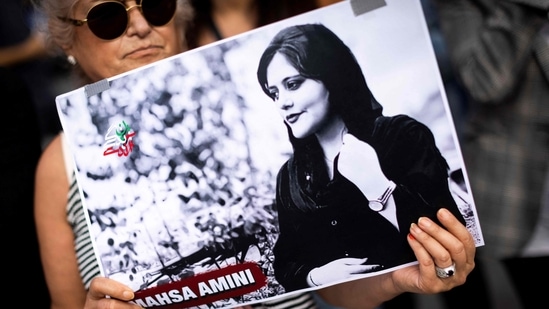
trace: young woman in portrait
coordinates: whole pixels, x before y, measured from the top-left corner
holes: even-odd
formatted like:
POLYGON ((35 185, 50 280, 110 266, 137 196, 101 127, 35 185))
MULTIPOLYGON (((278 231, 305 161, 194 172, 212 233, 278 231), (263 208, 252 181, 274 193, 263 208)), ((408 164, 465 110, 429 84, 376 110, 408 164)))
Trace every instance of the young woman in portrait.
MULTIPOLYGON (((321 24, 303 24, 282 29, 272 40, 260 58, 257 74, 262 89, 275 103, 285 123, 293 150, 292 156, 281 168, 277 177, 276 203, 279 218, 280 232, 274 251, 275 257, 274 267, 276 278, 288 291, 331 283, 360 274, 387 269, 417 260, 408 242, 408 235, 420 218, 428 217, 436 222, 437 212, 443 208, 448 210, 465 226, 465 222, 448 187, 448 164, 437 147, 431 130, 425 125, 406 115, 384 116, 382 106, 369 89, 360 66, 351 51, 336 34, 321 24)), ((440 267, 452 267, 452 262, 440 267)))

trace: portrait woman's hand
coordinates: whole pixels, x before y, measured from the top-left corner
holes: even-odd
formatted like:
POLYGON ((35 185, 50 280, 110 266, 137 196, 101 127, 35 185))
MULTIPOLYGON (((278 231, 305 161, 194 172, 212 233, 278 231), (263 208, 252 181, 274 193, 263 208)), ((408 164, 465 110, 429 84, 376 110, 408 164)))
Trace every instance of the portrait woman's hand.
POLYGON ((340 150, 337 169, 345 177, 353 183, 359 188, 366 198, 373 199, 382 195, 385 190, 389 187, 390 181, 382 172, 379 160, 374 148, 367 143, 360 140, 351 134, 348 133, 343 136, 343 143, 340 150))
POLYGON ((132 290, 124 284, 108 278, 102 277, 96 277, 91 282, 89 290, 86 296, 85 309, 102 308, 119 309, 132 309, 141 308, 140 306, 127 302, 134 298, 134 294, 132 290))
POLYGON ((354 275, 367 273, 379 269, 380 265, 376 264, 364 264, 367 262, 367 258, 341 258, 333 261, 320 267, 315 268, 310 271, 307 280, 309 281, 309 285, 314 286, 318 286, 337 281, 350 278, 354 275))

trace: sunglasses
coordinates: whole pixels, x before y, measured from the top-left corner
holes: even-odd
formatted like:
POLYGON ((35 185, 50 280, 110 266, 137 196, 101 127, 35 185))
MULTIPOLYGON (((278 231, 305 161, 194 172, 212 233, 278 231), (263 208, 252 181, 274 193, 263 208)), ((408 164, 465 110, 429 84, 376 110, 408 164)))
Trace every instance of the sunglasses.
POLYGON ((177 0, 138 0, 136 5, 128 7, 121 2, 115 1, 110 1, 102 2, 93 6, 88 12, 85 19, 80 20, 63 17, 59 17, 60 20, 71 23, 75 26, 81 26, 87 23, 90 31, 100 39, 109 40, 115 39, 123 35, 127 30, 129 23, 129 11, 134 8, 138 8, 149 24, 153 26, 162 26, 168 23, 173 17, 175 13, 177 5, 177 0))

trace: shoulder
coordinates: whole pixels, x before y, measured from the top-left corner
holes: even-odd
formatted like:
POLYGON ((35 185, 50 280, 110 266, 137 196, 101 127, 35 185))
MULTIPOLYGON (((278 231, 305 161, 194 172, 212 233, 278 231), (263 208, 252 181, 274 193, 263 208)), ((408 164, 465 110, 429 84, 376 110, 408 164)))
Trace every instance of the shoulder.
POLYGON ((63 135, 59 134, 53 138, 43 151, 41 156, 39 160, 38 171, 44 173, 48 173, 52 172, 59 173, 59 167, 65 168, 64 158, 63 154, 62 143, 62 136, 63 135))
POLYGON ((435 154, 437 159, 441 156, 437 148, 435 138, 432 131, 426 125, 407 115, 397 115, 389 117, 379 117, 376 119, 375 126, 372 137, 372 145, 378 154, 382 166, 403 167, 408 168, 413 165, 424 161, 425 156, 430 156, 435 154))
POLYGON ((279 170, 277 175, 276 182, 276 193, 277 199, 282 199, 278 201, 285 204, 289 203, 291 199, 290 196, 290 165, 291 159, 290 159, 284 163, 279 170))
POLYGON ((277 183, 280 187, 283 183, 287 183, 288 182, 289 174, 290 167, 289 166, 292 159, 289 159, 281 166, 277 174, 277 183))
POLYGON ((66 170, 62 142, 62 135, 55 136, 43 151, 39 160, 36 172, 36 190, 48 189, 51 193, 55 187, 66 187, 68 191, 68 184, 69 186, 66 170))
POLYGON ((373 133, 374 139, 385 139, 388 137, 395 138, 399 137, 409 139, 413 139, 424 138, 426 133, 428 137, 433 134, 431 131, 426 125, 415 119, 407 115, 396 115, 394 116, 381 116, 376 119, 373 133))
POLYGON ((381 127, 405 127, 419 125, 423 125, 423 124, 414 118, 411 117, 407 115, 401 114, 397 114, 399 115, 389 116, 381 116, 377 118, 376 117, 375 124, 376 128, 381 127))

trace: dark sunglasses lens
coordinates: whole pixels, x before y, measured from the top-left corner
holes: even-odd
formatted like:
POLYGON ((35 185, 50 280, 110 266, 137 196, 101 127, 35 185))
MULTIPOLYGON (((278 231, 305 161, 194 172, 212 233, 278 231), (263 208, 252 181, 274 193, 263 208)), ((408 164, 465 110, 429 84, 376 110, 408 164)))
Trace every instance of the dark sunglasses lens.
POLYGON ((168 23, 173 17, 175 13, 177 5, 177 0, 142 0, 141 2, 143 15, 150 24, 154 26, 162 26, 168 23))
POLYGON ((125 8, 120 2, 106 2, 97 5, 90 10, 87 16, 87 21, 89 29, 98 37, 102 39, 109 40, 117 38, 123 34, 126 30, 128 22, 128 16, 125 8))

